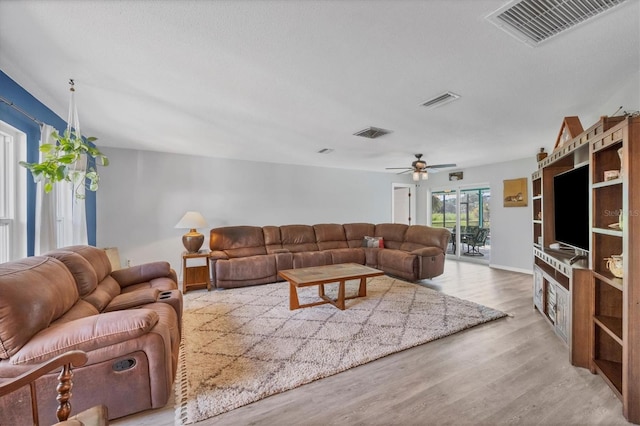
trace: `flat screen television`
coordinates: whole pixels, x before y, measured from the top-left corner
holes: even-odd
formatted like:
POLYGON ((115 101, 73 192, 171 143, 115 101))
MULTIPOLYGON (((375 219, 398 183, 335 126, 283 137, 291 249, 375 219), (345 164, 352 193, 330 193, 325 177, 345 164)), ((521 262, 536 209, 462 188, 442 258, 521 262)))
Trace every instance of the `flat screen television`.
POLYGON ((589 216, 589 168, 587 164, 554 176, 554 210, 555 240, 560 243, 581 250, 588 251, 590 235, 589 216))

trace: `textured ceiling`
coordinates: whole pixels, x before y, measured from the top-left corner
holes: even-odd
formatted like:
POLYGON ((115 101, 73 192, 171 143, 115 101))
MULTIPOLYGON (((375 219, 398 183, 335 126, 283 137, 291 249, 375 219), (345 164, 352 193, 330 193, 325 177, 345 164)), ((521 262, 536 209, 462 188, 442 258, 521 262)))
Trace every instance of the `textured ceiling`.
POLYGON ((429 164, 456 162, 460 168, 534 156, 539 147, 552 148, 563 117, 577 114, 586 128, 601 116, 614 114, 622 98, 636 100, 636 105, 622 105, 627 110, 637 110, 640 93, 620 95, 625 87, 637 91, 640 65, 640 4, 634 0, 533 49, 491 25, 485 17, 506 3, 500 0, 362 1, 101 1, 93 0, 15 1, 0 0, 0 69, 62 117, 68 116, 68 78, 74 78, 82 133, 98 137, 98 147, 116 147, 272 162, 383 171, 385 167, 410 166, 414 153, 421 152, 429 164), (461 99, 433 110, 419 104, 448 90, 461 95, 461 99), (372 141, 352 134, 369 126, 391 129, 391 133, 372 141), (333 148, 331 155, 317 154, 321 148, 333 148))

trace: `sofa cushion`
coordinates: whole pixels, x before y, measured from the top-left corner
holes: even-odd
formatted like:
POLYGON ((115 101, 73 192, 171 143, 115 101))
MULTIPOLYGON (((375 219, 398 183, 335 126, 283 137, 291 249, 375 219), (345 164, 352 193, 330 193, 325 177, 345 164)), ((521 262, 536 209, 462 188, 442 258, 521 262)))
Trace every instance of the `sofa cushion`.
POLYGON ((331 264, 332 261, 330 251, 310 251, 308 252, 298 252, 293 254, 293 268, 302 268, 316 266, 322 266, 331 264))
POLYGON ((217 261, 215 267, 217 279, 223 281, 234 281, 256 279, 260 280, 262 279, 275 278, 276 274, 276 255, 264 255, 262 256, 254 256, 217 261))
POLYGON ((409 226, 405 224, 398 224, 387 223, 383 224, 377 224, 375 227, 375 237, 382 237, 384 240, 384 244, 385 248, 397 249, 401 249, 401 245, 403 244, 407 230, 409 226))
POLYGON ((418 256, 399 250, 389 249, 379 250, 378 257, 378 267, 386 272, 385 273, 412 281, 418 280, 419 272, 419 267, 418 256))
POLYGON ((83 257, 77 253, 65 250, 58 249, 47 253, 46 256, 53 257, 64 263, 74 277, 80 297, 84 297, 94 291, 98 284, 98 280, 96 272, 92 265, 83 257))
POLYGON ((343 226, 340 224, 318 224, 313 226, 316 238, 316 242, 319 250, 337 249, 342 248, 347 248, 348 246, 343 226))
POLYGON ((113 298, 120 294, 121 290, 120 286, 113 277, 109 276, 100 282, 96 289, 90 294, 84 297, 83 299, 93 305, 98 311, 102 312, 105 307, 110 303, 113 298))
POLYGON ((344 224, 343 227, 345 231, 345 236, 347 241, 348 247, 361 247, 364 236, 373 236, 375 232, 375 225, 370 223, 351 223, 349 224, 344 224))
POLYGON ((156 302, 160 293, 159 289, 146 288, 136 291, 128 292, 117 296, 108 304, 104 310, 104 312, 108 312, 132 308, 133 307, 138 307, 142 305, 156 302))
POLYGON ((280 228, 276 226, 265 226, 261 229, 263 229, 264 238, 266 250, 269 254, 283 250, 282 245, 280 233, 280 228))
POLYGON ((318 251, 318 247, 316 243, 316 239, 315 232, 312 226, 306 225, 282 225, 280 229, 282 243, 282 247, 293 253, 304 252, 318 251))
POLYGON ((50 324, 53 325, 71 321, 81 318, 99 314, 99 311, 91 304, 84 300, 80 299, 64 314, 59 318, 50 324))
POLYGON ((47 327, 71 308, 79 298, 78 290, 74 278, 62 262, 56 259, 44 256, 26 258, 16 261, 0 264, 0 359, 7 359, 13 355, 36 334, 47 327))
POLYGON ((59 250, 65 252, 74 252, 86 259, 95 272, 98 284, 111 273, 111 263, 105 251, 99 248, 87 245, 77 245, 75 246, 70 246, 66 247, 46 253, 47 256, 51 255, 59 250))
POLYGON ((364 265, 366 259, 365 254, 365 250, 362 248, 341 248, 339 249, 333 249, 325 251, 331 255, 331 264, 354 263, 364 265))
POLYGON ((435 228, 422 225, 413 225, 407 229, 405 236, 405 242, 401 245, 401 249, 410 252, 425 247, 437 247, 441 252, 445 251, 450 237, 450 232, 444 228, 435 228))
POLYGON ((233 226, 229 227, 214 228, 210 232, 210 249, 213 251, 224 251, 229 258, 245 257, 266 254, 264 237, 262 228, 253 226, 233 226))
POLYGON ((165 261, 157 261, 129 267, 112 272, 111 275, 118 283, 122 287, 126 287, 133 284, 144 283, 158 277, 170 277, 171 268, 169 263, 165 261))
POLYGON ((144 309, 138 309, 119 312, 101 314, 51 326, 32 337, 10 360, 13 365, 38 363, 70 350, 81 350, 88 352, 138 337, 148 332, 158 321, 158 314, 152 310, 144 309))

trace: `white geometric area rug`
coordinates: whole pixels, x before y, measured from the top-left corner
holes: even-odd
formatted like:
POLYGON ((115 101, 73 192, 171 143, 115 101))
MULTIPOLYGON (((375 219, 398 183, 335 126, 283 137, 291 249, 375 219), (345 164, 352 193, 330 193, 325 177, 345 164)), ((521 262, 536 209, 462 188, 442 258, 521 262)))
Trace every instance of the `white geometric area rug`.
MULTIPOLYGON (((452 297, 425 287, 384 276, 368 279, 367 297, 348 300, 344 312, 329 304, 289 311, 289 286, 287 282, 208 292, 195 292, 184 295, 183 337, 176 383, 176 424, 188 424, 203 420, 258 400, 346 370, 396 352, 447 336, 482 323, 504 317, 505 313, 471 302, 452 297)), ((317 286, 299 289, 301 304, 317 300, 317 286)), ((347 282, 347 295, 357 293, 358 281, 347 282)))

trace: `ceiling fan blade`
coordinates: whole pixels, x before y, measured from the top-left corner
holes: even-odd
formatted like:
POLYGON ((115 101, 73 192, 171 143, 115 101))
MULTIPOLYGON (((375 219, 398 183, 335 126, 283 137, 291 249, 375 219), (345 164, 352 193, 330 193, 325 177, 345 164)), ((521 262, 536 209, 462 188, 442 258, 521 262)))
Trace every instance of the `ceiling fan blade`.
POLYGON ((399 174, 404 174, 412 172, 412 169, 407 169, 409 170, 406 170, 402 172, 396 173, 399 174))
POLYGON ((455 167, 458 165, 451 163, 453 164, 443 164, 431 165, 427 165, 425 168, 429 169, 453 167, 455 167))
POLYGON ((410 170, 413 168, 407 167, 395 167, 391 168, 385 168, 388 170, 410 170))

